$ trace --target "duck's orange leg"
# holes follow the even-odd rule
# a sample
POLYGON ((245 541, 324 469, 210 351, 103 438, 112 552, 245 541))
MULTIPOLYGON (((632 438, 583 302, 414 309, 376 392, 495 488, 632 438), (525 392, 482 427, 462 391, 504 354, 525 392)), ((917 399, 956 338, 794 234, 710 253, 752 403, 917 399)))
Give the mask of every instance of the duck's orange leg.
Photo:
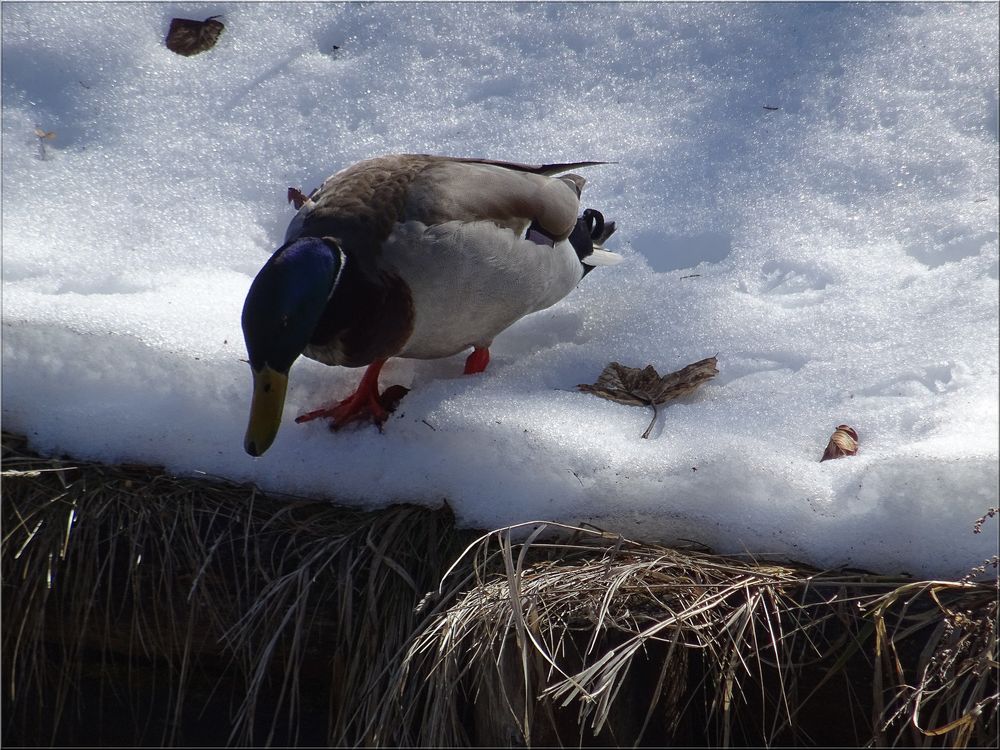
POLYGON ((305 413, 294 419, 297 424, 325 417, 331 419, 331 429, 335 430, 351 422, 369 418, 381 429, 381 425, 387 420, 389 411, 382 402, 378 389, 378 381, 381 368, 385 365, 385 360, 377 360, 368 366, 355 392, 347 398, 334 405, 305 413))
POLYGON ((475 374, 483 372, 486 368, 490 360, 489 348, 476 346, 467 359, 465 365, 464 374, 475 374))

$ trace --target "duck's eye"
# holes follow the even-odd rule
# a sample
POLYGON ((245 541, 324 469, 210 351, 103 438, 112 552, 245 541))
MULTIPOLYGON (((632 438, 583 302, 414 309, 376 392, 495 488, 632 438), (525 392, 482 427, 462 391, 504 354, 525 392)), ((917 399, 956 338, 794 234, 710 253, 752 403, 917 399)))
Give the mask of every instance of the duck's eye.
POLYGON ((596 240, 600 239, 603 233, 605 224, 604 218, 602 213, 594 209, 586 209, 583 214, 583 218, 587 224, 588 230, 592 239, 596 240))

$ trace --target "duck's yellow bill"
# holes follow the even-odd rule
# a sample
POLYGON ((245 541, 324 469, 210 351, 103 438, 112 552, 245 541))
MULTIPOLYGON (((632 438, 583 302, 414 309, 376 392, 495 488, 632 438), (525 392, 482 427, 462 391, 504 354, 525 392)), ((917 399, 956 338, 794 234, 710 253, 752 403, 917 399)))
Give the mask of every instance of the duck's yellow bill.
POLYGON ((280 373, 265 365, 262 369, 253 371, 253 392, 249 422, 244 443, 245 451, 252 456, 261 456, 273 442, 280 426, 288 379, 287 374, 280 373))

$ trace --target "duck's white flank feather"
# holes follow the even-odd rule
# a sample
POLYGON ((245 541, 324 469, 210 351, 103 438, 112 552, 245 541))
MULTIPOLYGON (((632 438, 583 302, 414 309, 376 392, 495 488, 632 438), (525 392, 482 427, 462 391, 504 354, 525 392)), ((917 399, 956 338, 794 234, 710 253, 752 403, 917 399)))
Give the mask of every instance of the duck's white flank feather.
POLYGON ((556 242, 554 246, 540 246, 488 221, 467 222, 451 221, 429 227, 420 222, 410 221, 397 225, 382 249, 386 269, 395 271, 409 285, 415 315, 413 333, 398 356, 425 359, 451 356, 471 346, 488 346, 496 335, 525 315, 551 306, 570 293, 583 276, 583 268, 569 241, 556 242))

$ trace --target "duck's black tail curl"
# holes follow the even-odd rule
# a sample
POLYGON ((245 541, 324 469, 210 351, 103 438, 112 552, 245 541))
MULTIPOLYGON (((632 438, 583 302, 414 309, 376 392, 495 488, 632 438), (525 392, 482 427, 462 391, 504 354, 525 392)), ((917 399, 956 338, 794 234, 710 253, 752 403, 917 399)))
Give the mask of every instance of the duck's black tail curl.
POLYGON ((606 221, 602 213, 595 209, 587 208, 579 218, 569 240, 584 267, 584 275, 596 265, 613 265, 621 260, 621 256, 604 250, 603 244, 617 229, 615 221, 606 221))
POLYGON ((616 231, 616 223, 613 221, 606 221, 602 213, 595 209, 588 208, 583 213, 579 220, 585 223, 594 246, 603 246, 604 242, 616 231))

